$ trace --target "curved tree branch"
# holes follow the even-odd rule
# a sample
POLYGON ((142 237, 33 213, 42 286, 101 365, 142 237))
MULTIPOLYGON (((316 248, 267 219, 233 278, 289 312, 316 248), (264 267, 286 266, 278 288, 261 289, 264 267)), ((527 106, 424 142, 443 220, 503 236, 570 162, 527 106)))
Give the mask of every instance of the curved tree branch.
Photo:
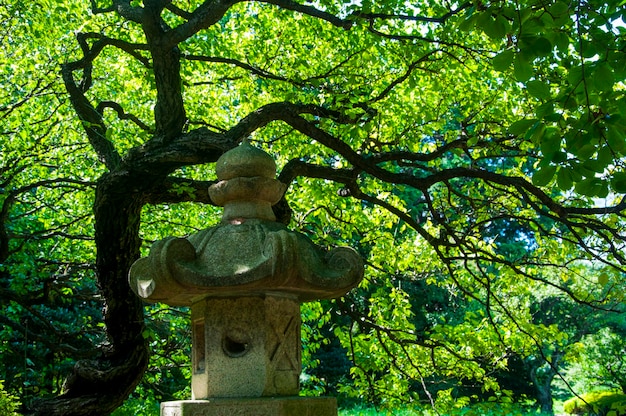
POLYGON ((123 120, 129 120, 135 123, 139 127, 143 130, 150 132, 151 128, 143 122, 136 116, 132 114, 126 113, 120 104, 113 101, 103 101, 97 104, 96 110, 99 114, 103 114, 105 108, 109 108, 113 110, 117 113, 119 118, 123 120))
POLYGON ((472 6, 473 2, 466 2, 461 4, 454 9, 451 9, 447 12, 439 17, 435 17, 416 15, 407 15, 384 13, 373 13, 360 11, 356 11, 351 14, 351 17, 355 18, 359 18, 371 21, 372 20, 399 20, 441 24, 446 22, 447 20, 472 6))
POLYGON ((353 24, 353 21, 340 18, 332 14, 311 6, 297 3, 291 0, 262 0, 262 2, 275 5, 283 9, 295 11, 307 15, 329 22, 333 25, 347 30, 351 28, 353 24))

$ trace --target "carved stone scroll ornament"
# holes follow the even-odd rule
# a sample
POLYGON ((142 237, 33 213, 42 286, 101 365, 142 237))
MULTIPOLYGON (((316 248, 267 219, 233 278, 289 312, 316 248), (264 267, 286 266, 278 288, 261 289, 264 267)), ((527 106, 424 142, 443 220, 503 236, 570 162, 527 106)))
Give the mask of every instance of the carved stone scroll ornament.
POLYGON ((131 270, 131 286, 137 295, 148 301, 158 301, 173 305, 189 305, 197 298, 209 295, 220 296, 247 296, 277 291, 292 295, 301 301, 339 297, 359 283, 363 270, 360 256, 353 249, 341 247, 324 254, 305 237, 290 231, 280 223, 267 223, 253 220, 241 225, 221 225, 198 233, 188 238, 170 238, 154 243, 149 256, 136 262, 131 270))
POLYGON ((148 301, 166 303, 172 305, 189 305, 197 299, 207 296, 246 296, 263 294, 269 292, 279 292, 295 297, 300 302, 341 296, 358 284, 363 275, 362 259, 353 249, 345 247, 336 248, 326 253, 313 244, 306 236, 288 229, 285 225, 276 222, 270 206, 281 198, 285 185, 274 179, 275 167, 273 160, 265 153, 245 143, 223 156, 218 163, 218 178, 224 179, 211 187, 212 198, 225 207, 222 223, 185 238, 167 238, 153 244, 148 257, 139 259, 130 270, 130 285, 137 295, 148 301), (253 176, 240 177, 232 174, 253 176))

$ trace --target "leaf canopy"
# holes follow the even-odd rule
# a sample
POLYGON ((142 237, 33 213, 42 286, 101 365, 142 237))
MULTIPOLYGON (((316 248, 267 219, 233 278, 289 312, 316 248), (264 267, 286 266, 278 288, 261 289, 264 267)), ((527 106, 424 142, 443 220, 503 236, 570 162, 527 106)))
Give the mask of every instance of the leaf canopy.
MULTIPOLYGON (((125 283, 130 265, 158 238, 192 232, 216 223, 220 217, 207 192, 217 158, 247 137, 277 159, 280 180, 290 185, 280 217, 324 246, 353 245, 367 261, 366 281, 344 299, 324 306, 347 320, 334 331, 352 360, 351 379, 343 391, 384 404, 406 399, 444 406, 451 393, 441 385, 429 391, 426 380, 476 380, 489 392, 500 388, 489 369, 504 369, 512 356, 550 355, 579 335, 563 322, 536 319, 534 308, 555 296, 579 306, 581 311, 623 312, 626 169, 626 62, 623 2, 573 1, 430 2, 370 1, 102 1, 57 3, 45 0, 34 4, 10 1, 0 6, 0 20, 3 24, 0 86, 0 298, 3 308, 2 352, 20 344, 19 354, 6 355, 1 374, 21 386, 36 385, 33 368, 49 359, 51 382, 40 386, 45 397, 59 394, 72 362, 79 358, 60 396, 34 402, 34 391, 22 386, 22 399, 31 414, 94 414, 113 411, 133 390, 150 364, 147 346, 171 357, 179 343, 159 344, 184 318, 158 306, 149 311, 163 317, 163 326, 144 320, 144 308, 125 283), (87 397, 98 397, 89 405, 75 406, 87 397), (50 354, 35 354, 34 341, 50 354)), ((310 304, 310 320, 321 319, 324 309, 310 304)), ((316 345, 317 328, 311 327, 311 349, 316 345)))

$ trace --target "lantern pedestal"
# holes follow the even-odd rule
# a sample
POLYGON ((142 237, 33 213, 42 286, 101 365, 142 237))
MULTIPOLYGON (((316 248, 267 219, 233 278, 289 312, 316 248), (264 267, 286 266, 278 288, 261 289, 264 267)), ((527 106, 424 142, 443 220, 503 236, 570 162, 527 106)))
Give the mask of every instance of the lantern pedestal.
POLYGON ((161 404, 161 416, 337 416, 337 404, 335 398, 327 397, 276 397, 274 398, 219 398, 207 400, 190 400, 166 402, 161 404))

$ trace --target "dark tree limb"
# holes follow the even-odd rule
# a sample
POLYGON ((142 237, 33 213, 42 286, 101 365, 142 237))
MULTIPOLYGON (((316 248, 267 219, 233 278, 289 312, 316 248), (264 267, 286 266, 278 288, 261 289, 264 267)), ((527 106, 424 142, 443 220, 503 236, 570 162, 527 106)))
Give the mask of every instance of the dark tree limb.
POLYGON ((79 88, 74 79, 73 72, 67 65, 62 65, 62 76, 72 104, 79 118, 83 122, 83 127, 92 146, 96 152, 100 160, 107 168, 113 170, 121 163, 121 157, 110 140, 107 139, 106 134, 107 129, 102 116, 87 99, 83 91, 79 88))
POLYGON ((219 21, 233 5, 243 0, 221 0, 217 1, 207 0, 192 12, 187 14, 187 21, 164 34, 162 38, 164 46, 172 48, 194 35, 198 32, 211 26, 219 21))
POLYGON ((151 128, 136 116, 132 114, 126 113, 120 104, 113 101, 102 101, 97 105, 96 110, 99 114, 103 114, 105 108, 109 108, 113 110, 117 113, 119 118, 123 120, 130 120, 143 130, 150 132, 151 128))
POLYGON ((475 3, 469 2, 464 2, 454 9, 450 10, 441 16, 435 17, 416 15, 405 15, 385 13, 373 13, 358 11, 352 13, 351 17, 358 18, 370 21, 375 20, 399 20, 420 22, 441 24, 446 22, 447 20, 472 6, 475 3))
POLYGON ((340 18, 332 14, 308 5, 304 5, 291 0, 263 0, 262 2, 275 5, 282 9, 295 11, 307 15, 329 22, 333 25, 347 30, 351 28, 353 24, 353 21, 340 18))

